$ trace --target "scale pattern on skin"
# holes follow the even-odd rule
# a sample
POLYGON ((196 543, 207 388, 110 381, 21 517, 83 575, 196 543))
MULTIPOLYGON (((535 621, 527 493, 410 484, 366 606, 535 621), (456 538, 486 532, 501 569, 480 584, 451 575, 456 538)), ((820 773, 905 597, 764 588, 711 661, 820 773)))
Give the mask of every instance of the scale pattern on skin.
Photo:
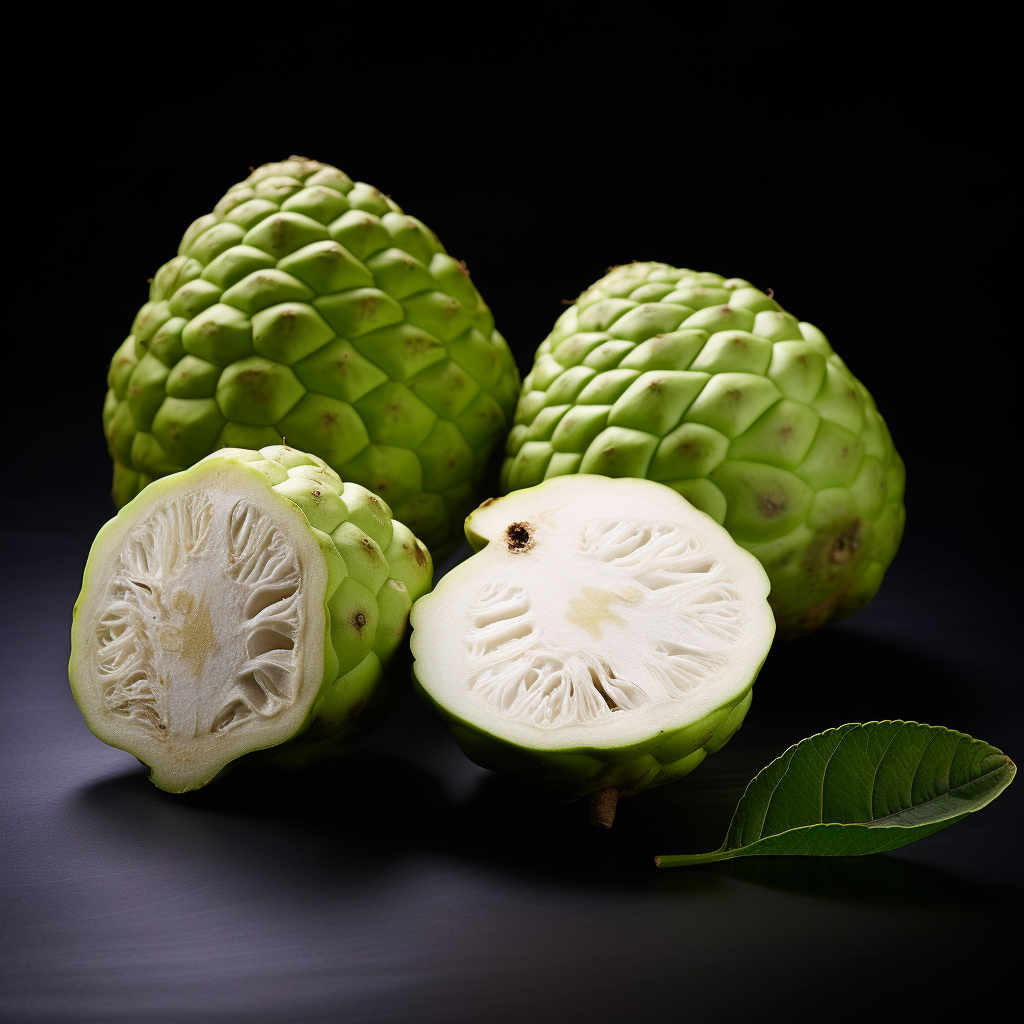
POLYGON ((772 582, 771 601, 781 636, 796 636, 857 611, 874 595, 898 546, 904 525, 904 466, 869 393, 847 368, 819 329, 788 314, 773 298, 743 280, 647 262, 617 267, 581 295, 538 348, 534 366, 525 379, 502 470, 503 493, 571 473, 645 477, 668 485, 727 528, 735 540, 760 559, 772 582))
POLYGON ((513 357, 462 263, 448 256, 434 233, 379 191, 326 164, 298 157, 258 168, 185 232, 177 256, 158 270, 129 335, 112 359, 102 420, 114 466, 113 496, 120 507, 153 479, 187 467, 221 446, 259 448, 283 441, 321 456, 341 475, 381 495, 436 556, 455 546, 466 514, 485 496, 480 493, 494 450, 505 438, 520 385, 513 357))

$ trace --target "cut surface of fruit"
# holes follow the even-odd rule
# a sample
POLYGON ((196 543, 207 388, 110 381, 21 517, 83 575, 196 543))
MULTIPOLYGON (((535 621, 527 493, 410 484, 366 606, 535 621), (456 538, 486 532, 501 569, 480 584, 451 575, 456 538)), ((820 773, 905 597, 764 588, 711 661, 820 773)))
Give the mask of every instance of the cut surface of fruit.
POLYGON ((323 555, 297 507, 268 489, 247 468, 221 459, 187 489, 155 485, 146 492, 147 506, 107 535, 100 562, 92 568, 93 585, 76 620, 76 694, 93 731, 112 744, 129 750, 153 768, 155 781, 166 788, 208 780, 229 761, 250 750, 276 744, 295 732, 320 687, 323 670, 324 598, 327 574, 323 555))
POLYGON ((538 773, 566 774, 569 787, 588 793, 612 785, 634 792, 654 783, 660 746, 669 764, 694 753, 745 698, 774 636, 766 574, 755 558, 735 544, 724 529, 669 488, 649 481, 581 475, 558 478, 483 505, 467 520, 467 536, 480 552, 446 575, 432 594, 414 606, 412 645, 417 683, 471 748, 482 736, 537 755, 538 773), (625 764, 645 762, 632 776, 611 779, 599 762, 625 764), (585 751, 587 764, 560 764, 550 753, 585 751), (680 732, 704 721, 709 725, 679 746, 680 732))
POLYGON ((150 767, 154 784, 176 793, 203 786, 242 755, 271 747, 260 759, 290 768, 346 753, 356 739, 379 724, 390 708, 384 669, 404 639, 411 604, 429 589, 433 567, 427 550, 379 497, 356 483, 345 484, 324 460, 285 445, 257 449, 223 449, 186 471, 154 481, 102 528, 92 546, 74 616, 69 674, 74 695, 91 730, 104 741, 129 751, 150 767))

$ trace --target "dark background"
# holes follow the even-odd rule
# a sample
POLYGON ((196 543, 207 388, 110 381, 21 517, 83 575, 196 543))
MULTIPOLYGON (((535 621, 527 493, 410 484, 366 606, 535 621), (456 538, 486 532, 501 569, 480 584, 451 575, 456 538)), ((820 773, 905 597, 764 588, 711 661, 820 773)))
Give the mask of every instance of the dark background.
MULTIPOLYGON (((766 858, 657 873, 651 855, 717 847, 745 782, 793 741, 848 721, 901 717, 954 727, 1021 755, 1016 438, 1020 425, 1018 291, 1003 60, 965 26, 941 39, 883 26, 849 26, 810 42, 784 26, 722 24, 695 35, 669 20, 541 45, 498 30, 467 57, 455 27, 439 41, 387 30, 386 12, 362 11, 341 43, 305 56, 279 21, 265 24, 257 60, 234 60, 244 38, 182 39, 170 57, 140 38, 116 56, 90 49, 93 27, 43 74, 52 92, 13 104, 12 256, 19 290, 3 357, 14 382, 2 505, 3 638, 0 747, 3 810, 0 1018, 6 1021, 500 1021, 741 1020, 761 1012, 888 1020, 967 1006, 983 1015, 1007 997, 1020 911, 1020 783, 979 815, 897 853, 861 858, 766 858), (255 165, 295 152, 329 162, 382 189, 436 230, 450 253, 465 260, 524 371, 563 305, 615 263, 647 258, 747 278, 822 330, 875 397, 908 467, 908 534, 876 601, 853 619, 772 651, 744 730, 688 779, 623 803, 611 833, 588 828, 582 805, 554 806, 470 763, 408 694, 397 717, 341 768, 268 781, 235 775, 203 792, 173 798, 154 789, 131 756, 104 747, 87 732, 66 686, 67 628, 90 539, 112 510, 100 416, 107 364, 147 293, 146 279, 174 253, 183 229, 255 165)), ((308 42, 325 27, 312 13, 299 21, 308 42)))

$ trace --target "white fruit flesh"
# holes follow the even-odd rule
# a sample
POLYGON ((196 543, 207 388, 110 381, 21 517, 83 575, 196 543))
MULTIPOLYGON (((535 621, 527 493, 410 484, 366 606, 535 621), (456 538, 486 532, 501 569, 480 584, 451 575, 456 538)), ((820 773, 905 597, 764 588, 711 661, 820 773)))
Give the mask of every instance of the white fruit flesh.
POLYGON ((270 490, 266 478, 245 465, 218 460, 181 475, 153 482, 137 500, 104 528, 87 571, 87 586, 75 618, 72 684, 91 730, 110 744, 129 750, 152 768, 154 781, 163 788, 180 791, 204 785, 227 763, 247 751, 279 744, 296 732, 320 686, 323 670, 324 600, 328 572, 316 539, 299 508, 270 490))
POLYGON ((418 680, 432 697, 452 713, 486 731, 525 746, 552 750, 577 746, 618 747, 694 722, 747 690, 770 646, 775 626, 767 601, 768 579, 758 560, 735 544, 727 532, 669 488, 649 481, 579 475, 558 478, 502 498, 474 513, 466 528, 488 546, 444 577, 430 597, 414 605, 412 645, 418 680))

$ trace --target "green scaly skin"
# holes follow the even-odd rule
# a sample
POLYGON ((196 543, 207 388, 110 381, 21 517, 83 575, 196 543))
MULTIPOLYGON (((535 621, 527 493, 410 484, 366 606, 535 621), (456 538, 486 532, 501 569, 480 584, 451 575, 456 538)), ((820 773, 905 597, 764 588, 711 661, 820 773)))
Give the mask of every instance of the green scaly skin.
MULTIPOLYGON (((162 493, 172 499, 191 487, 200 487, 203 477, 225 460, 264 483, 268 491, 297 509, 323 555, 326 573, 323 676, 304 719, 287 742, 267 750, 255 750, 227 764, 215 777, 244 763, 296 768, 346 754, 360 737, 378 727, 391 711, 395 699, 386 669, 406 635, 410 608, 432 586, 431 554, 404 524, 393 519, 389 505, 358 484, 346 483, 320 458, 280 444, 259 450, 223 449, 186 471, 154 481, 143 495, 129 502, 99 531, 85 569, 82 591, 76 603, 70 674, 72 688, 85 714, 86 706, 78 695, 91 681, 75 672, 79 646, 88 643, 88 625, 78 615, 91 587, 104 584, 94 580, 94 566, 122 522, 132 520, 140 507, 162 493)), ((90 729, 106 742, 101 723, 85 716, 90 729)))
POLYGON ((874 596, 899 545, 904 525, 904 466, 871 397, 814 325, 797 321, 772 298, 741 279, 677 269, 661 263, 636 263, 615 268, 584 292, 538 348, 533 369, 525 379, 502 469, 502 493, 573 472, 644 477, 667 484, 730 531, 735 540, 759 559, 771 578, 771 604, 781 637, 795 638, 856 612, 874 596))
POLYGON ((342 476, 379 494, 440 560, 459 542, 463 517, 480 501, 495 451, 507 433, 519 389, 519 376, 508 348, 463 264, 448 256, 435 234, 379 191, 324 163, 296 157, 259 167, 186 231, 176 257, 155 272, 148 299, 111 362, 102 422, 114 465, 113 498, 121 507, 153 479, 182 470, 222 446, 257 448, 286 441, 323 458, 342 476))

